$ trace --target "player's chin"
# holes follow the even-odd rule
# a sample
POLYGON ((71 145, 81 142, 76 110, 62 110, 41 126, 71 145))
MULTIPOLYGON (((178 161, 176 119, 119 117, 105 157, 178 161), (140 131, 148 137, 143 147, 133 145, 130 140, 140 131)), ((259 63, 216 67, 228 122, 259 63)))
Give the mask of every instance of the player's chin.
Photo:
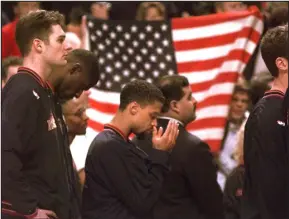
POLYGON ((56 65, 61 66, 68 64, 67 63, 67 62, 66 58, 62 58, 59 62, 58 61, 56 65))
POLYGON ((63 59, 59 60, 56 61, 52 62, 51 63, 51 64, 54 68, 55 66, 57 70, 58 67, 64 67, 67 63, 67 61, 63 59))

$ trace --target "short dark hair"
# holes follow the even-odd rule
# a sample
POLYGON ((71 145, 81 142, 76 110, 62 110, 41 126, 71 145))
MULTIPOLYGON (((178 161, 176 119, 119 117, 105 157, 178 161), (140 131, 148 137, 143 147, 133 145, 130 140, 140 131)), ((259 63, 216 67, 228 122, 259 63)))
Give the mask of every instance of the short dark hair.
POLYGON ((183 88, 189 86, 189 82, 187 78, 185 76, 177 75, 173 75, 169 76, 165 76, 160 79, 157 86, 159 87, 163 94, 165 98, 165 102, 162 109, 162 113, 168 112, 170 107, 170 103, 173 99, 174 100, 178 101, 182 99, 185 94, 184 93, 182 89, 183 88))
POLYGON ((143 106, 156 102, 164 103, 165 99, 162 93, 158 87, 153 84, 150 83, 143 80, 139 80, 137 79, 126 84, 123 88, 120 95, 120 102, 119 109, 122 111, 126 108, 128 104, 135 101, 139 104, 143 106))
POLYGON ((33 39, 38 38, 44 41, 48 41, 49 34, 53 25, 61 25, 63 29, 65 28, 64 21, 64 16, 57 11, 36 10, 38 11, 33 11, 24 16, 17 22, 15 34, 16 41, 22 56, 26 56, 30 52, 33 39))
POLYGON ((93 52, 83 49, 75 49, 68 53, 67 60, 68 63, 77 62, 79 62, 81 65, 85 70, 83 71, 87 72, 88 75, 87 76, 90 83, 90 87, 94 86, 98 82, 100 75, 99 69, 98 58, 93 52))
POLYGON ((261 41, 261 51, 262 57, 266 65, 270 72, 273 77, 277 77, 279 73, 278 74, 278 69, 275 63, 275 62, 278 57, 282 57, 287 59, 288 61, 288 24, 287 24, 283 26, 279 26, 268 30, 264 36, 261 41))
POLYGON ((249 84, 244 85, 246 84, 244 83, 237 83, 234 88, 233 94, 241 92, 246 93, 249 95, 250 95, 250 89, 249 84))
POLYGON ((2 80, 6 81, 5 80, 7 79, 8 73, 8 68, 12 66, 21 66, 23 63, 23 59, 19 57, 11 56, 6 58, 2 61, 2 74, 1 72, 2 80))

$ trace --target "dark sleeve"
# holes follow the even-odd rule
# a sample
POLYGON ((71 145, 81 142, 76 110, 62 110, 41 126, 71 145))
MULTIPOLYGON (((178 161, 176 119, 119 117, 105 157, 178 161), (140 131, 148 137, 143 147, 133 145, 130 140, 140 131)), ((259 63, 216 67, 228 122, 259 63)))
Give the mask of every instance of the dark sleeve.
POLYGON ((100 158, 100 165, 104 168, 111 183, 115 189, 118 197, 129 209, 137 215, 145 214, 150 211, 152 207, 156 202, 160 193, 164 177, 167 171, 168 153, 162 151, 154 150, 151 158, 151 162, 147 161, 130 150, 124 149, 116 144, 113 150, 104 150, 100 158), (150 162, 149 164, 145 163, 150 162))
POLYGON ((286 155, 286 142, 288 138, 286 131, 285 118, 281 119, 281 104, 279 99, 279 102, 275 101, 270 101, 270 104, 266 105, 264 109, 260 109, 258 113, 262 113, 262 116, 254 116, 248 125, 245 130, 245 147, 248 141, 250 146, 254 146, 255 154, 253 159, 250 159, 250 175, 252 175, 254 183, 258 184, 256 194, 257 204, 261 214, 261 217, 276 218, 288 218, 288 197, 287 193, 288 185, 286 182, 288 173, 288 161, 286 155))
MULTIPOLYGON (((1 149, 2 157, 2 206, 3 208, 3 202, 6 203, 4 207, 22 214, 27 215, 31 214, 36 211, 37 199, 32 193, 29 185, 22 172, 23 166, 23 159, 24 153, 27 157, 29 151, 34 149, 29 143, 31 138, 36 130, 36 122, 38 118, 39 102, 33 95, 32 90, 22 88, 20 84, 19 85, 15 83, 16 86, 12 86, 12 80, 5 90, 5 95, 2 100, 2 120, 1 118, 2 126, 2 145, 1 149)), ((19 82, 16 79, 15 82, 19 82)))
POLYGON ((186 161, 183 167, 191 187, 192 196, 197 199, 195 200, 199 205, 199 207, 204 214, 206 219, 224 219, 223 205, 223 201, 222 192, 217 182, 217 168, 215 164, 214 165, 214 160, 212 155, 207 144, 201 141, 197 146, 191 148, 191 151, 188 151, 186 161))
POLYGON ((244 168, 240 166, 233 170, 233 171, 228 177, 226 181, 224 192, 224 207, 226 219, 239 219, 241 218, 240 214, 241 202, 242 191, 243 187, 244 175, 244 168))

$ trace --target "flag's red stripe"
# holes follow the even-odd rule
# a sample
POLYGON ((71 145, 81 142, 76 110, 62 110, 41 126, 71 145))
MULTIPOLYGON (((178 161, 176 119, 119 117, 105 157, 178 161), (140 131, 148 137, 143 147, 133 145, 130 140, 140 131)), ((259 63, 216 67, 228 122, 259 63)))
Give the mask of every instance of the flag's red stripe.
POLYGON ((90 98, 89 100, 89 104, 91 108, 96 109, 101 112, 107 113, 110 114, 114 114, 116 113, 118 109, 118 105, 114 104, 108 103, 99 102, 95 100, 90 98))
POLYGON ((244 18, 251 15, 256 17, 262 19, 262 16, 258 9, 254 10, 250 11, 239 12, 227 13, 223 13, 213 14, 205 16, 194 16, 186 18, 187 19, 181 18, 173 18, 171 21, 171 25, 173 30, 178 29, 192 28, 209 26, 212 25, 219 24, 224 22, 233 21, 244 18))
POLYGON ((202 38, 189 40, 177 41, 173 42, 174 48, 177 51, 185 51, 190 50, 207 48, 211 47, 215 47, 233 43, 236 39, 241 38, 247 38, 250 34, 250 40, 254 42, 254 43, 258 43, 259 37, 260 39, 260 34, 255 30, 253 28, 245 27, 243 29, 237 32, 217 36, 202 38))
POLYGON ((237 49, 239 50, 233 50, 226 56, 208 60, 200 61, 196 61, 180 63, 177 63, 177 68, 179 73, 187 73, 201 71, 205 71, 216 68, 221 67, 224 61, 237 60, 244 61, 242 62, 246 63, 250 60, 251 55, 244 50, 243 50, 237 49))
POLYGON ((197 109, 201 109, 207 107, 217 105, 228 105, 230 103, 232 96, 231 94, 223 94, 221 95, 216 95, 205 98, 205 99, 197 104, 197 109))
POLYGON ((195 130, 204 129, 205 127, 214 128, 219 128, 224 126, 226 122, 226 119, 223 117, 214 117, 216 118, 212 118, 198 119, 195 121, 187 125, 187 130, 195 130))
POLYGON ((98 132, 102 131, 104 128, 104 124, 97 122, 94 120, 89 119, 88 122, 88 127, 89 127, 98 132))
POLYGON ((214 85, 221 83, 224 83, 229 82, 233 83, 237 80, 238 76, 239 76, 237 72, 223 72, 225 73, 218 74, 215 79, 205 81, 205 82, 191 84, 191 88, 194 95, 195 92, 202 92, 206 90, 207 90, 214 85))

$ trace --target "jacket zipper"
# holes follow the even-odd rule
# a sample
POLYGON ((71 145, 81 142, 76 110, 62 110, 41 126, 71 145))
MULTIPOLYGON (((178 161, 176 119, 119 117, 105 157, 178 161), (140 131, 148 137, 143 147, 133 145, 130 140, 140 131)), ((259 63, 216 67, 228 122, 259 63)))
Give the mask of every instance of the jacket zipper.
MULTIPOLYGON (((68 186, 68 193, 70 194, 71 192, 68 173, 66 163, 66 158, 64 150, 61 149, 61 146, 59 140, 59 128, 61 129, 58 119, 57 115, 56 117, 56 112, 53 99, 52 100, 53 96, 50 92, 48 88, 48 94, 50 105, 52 110, 51 112, 53 116, 57 123, 57 128, 55 136, 56 138, 58 149, 58 150, 62 156, 63 154, 65 158, 64 158, 62 162, 64 169, 66 178, 66 182, 68 186)), ((61 160, 61 157, 60 158, 61 160)))

